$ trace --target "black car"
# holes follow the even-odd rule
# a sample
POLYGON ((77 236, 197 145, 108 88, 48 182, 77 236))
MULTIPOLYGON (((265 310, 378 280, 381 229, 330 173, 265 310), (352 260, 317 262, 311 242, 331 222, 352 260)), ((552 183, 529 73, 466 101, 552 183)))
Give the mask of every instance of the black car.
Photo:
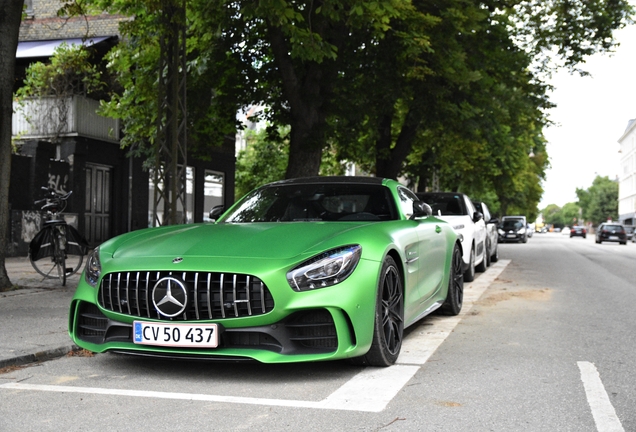
POLYGON ((586 228, 582 226, 573 226, 570 230, 570 238, 571 238, 575 236, 579 236, 585 238, 586 238, 586 228))
POLYGON ((607 242, 618 242, 623 245, 627 245, 627 236, 625 228, 622 224, 616 223, 603 223, 598 226, 596 233, 596 243, 607 242))

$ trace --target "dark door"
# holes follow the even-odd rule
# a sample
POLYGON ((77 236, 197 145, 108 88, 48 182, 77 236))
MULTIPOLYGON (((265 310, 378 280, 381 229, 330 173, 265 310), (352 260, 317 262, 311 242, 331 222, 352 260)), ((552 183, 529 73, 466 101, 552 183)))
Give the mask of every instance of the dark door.
POLYGON ((86 164, 86 198, 85 221, 85 234, 90 245, 97 245, 110 238, 110 213, 111 191, 111 168, 106 166, 93 164, 86 164))

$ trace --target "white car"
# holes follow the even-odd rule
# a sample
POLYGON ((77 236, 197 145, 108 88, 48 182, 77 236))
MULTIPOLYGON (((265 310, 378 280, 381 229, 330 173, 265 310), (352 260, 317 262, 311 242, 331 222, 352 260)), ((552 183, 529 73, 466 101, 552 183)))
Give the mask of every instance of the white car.
POLYGON ((464 281, 469 282, 474 280, 476 271, 485 271, 487 266, 486 252, 486 225, 482 214, 476 210, 469 197, 461 193, 431 192, 433 193, 416 193, 419 199, 431 206, 433 215, 449 223, 461 235, 464 270, 464 281))

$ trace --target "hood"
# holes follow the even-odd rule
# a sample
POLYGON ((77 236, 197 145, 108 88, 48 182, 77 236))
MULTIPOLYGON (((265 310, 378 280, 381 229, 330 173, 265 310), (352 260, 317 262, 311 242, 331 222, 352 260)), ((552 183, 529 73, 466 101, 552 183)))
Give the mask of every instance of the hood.
POLYGON ((113 258, 123 258, 191 256, 253 258, 284 259, 297 256, 308 250, 319 249, 319 245, 338 235, 370 223, 328 222, 290 222, 286 223, 213 224, 182 225, 143 230, 123 235, 105 244, 101 249, 106 253, 112 254, 113 258))

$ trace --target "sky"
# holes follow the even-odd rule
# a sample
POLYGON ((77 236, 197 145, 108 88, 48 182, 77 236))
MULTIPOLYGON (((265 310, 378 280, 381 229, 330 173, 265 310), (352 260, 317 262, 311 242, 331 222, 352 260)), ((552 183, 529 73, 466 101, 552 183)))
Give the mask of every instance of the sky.
POLYGON ((629 120, 636 118, 636 24, 615 32, 617 39, 621 44, 613 54, 591 56, 581 68, 591 73, 591 77, 582 77, 561 71, 554 75, 550 83, 557 87, 551 94, 551 101, 558 106, 549 112, 551 119, 558 125, 545 128, 544 133, 548 142, 547 149, 551 165, 543 185, 544 191, 539 210, 550 204, 563 205, 577 200, 575 188, 588 189, 597 175, 604 176, 614 179, 618 176, 620 168, 619 140, 625 131, 629 120))

